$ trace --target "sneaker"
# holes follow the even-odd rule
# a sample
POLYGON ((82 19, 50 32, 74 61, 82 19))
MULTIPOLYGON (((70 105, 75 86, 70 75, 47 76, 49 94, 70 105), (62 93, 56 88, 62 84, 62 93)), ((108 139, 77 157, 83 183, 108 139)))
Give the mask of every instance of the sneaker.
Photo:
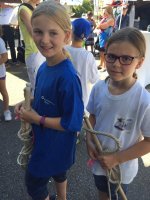
POLYGON ((7 121, 11 121, 12 120, 12 116, 10 110, 6 110, 5 112, 4 110, 4 120, 7 121))

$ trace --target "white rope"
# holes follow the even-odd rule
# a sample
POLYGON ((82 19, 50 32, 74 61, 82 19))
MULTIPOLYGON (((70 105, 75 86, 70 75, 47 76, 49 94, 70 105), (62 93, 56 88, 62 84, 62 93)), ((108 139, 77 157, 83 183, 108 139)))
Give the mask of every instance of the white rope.
MULTIPOLYGON (((23 146, 17 158, 17 163, 24 169, 26 169, 28 162, 32 149, 33 146, 32 141, 33 136, 32 135, 32 129, 30 124, 22 120, 21 123, 21 127, 17 134, 19 138, 23 143, 23 146)), ((24 90, 24 94, 25 100, 23 105, 25 109, 30 110, 30 100, 31 92, 31 88, 29 83, 27 83, 25 88, 24 90)))
MULTIPOLYGON (((110 183, 115 184, 116 184, 116 186, 115 193, 118 200, 118 196, 117 191, 118 193, 119 188, 121 185, 121 174, 120 167, 119 165, 115 167, 110 170, 106 170, 106 175, 108 183, 108 185, 109 199, 111 200, 111 188, 110 183)), ((105 155, 111 153, 109 152, 114 153, 120 150, 121 146, 119 141, 118 138, 117 138, 112 135, 108 133, 101 132, 89 129, 84 127, 83 129, 91 133, 92 134, 99 135, 103 135, 103 136, 111 138, 113 141, 114 139, 115 144, 116 144, 114 149, 115 150, 111 151, 108 149, 104 149, 103 147, 102 154, 105 155)))

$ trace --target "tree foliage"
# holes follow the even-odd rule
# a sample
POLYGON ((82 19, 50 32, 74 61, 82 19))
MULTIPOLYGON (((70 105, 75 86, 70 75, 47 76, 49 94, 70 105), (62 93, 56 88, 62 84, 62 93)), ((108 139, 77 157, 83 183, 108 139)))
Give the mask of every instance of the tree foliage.
POLYGON ((83 13, 87 13, 89 11, 93 11, 94 7, 92 2, 89 0, 83 0, 83 1, 82 5, 77 6, 73 6, 72 8, 72 12, 75 13, 74 16, 75 17, 81 17, 83 13))

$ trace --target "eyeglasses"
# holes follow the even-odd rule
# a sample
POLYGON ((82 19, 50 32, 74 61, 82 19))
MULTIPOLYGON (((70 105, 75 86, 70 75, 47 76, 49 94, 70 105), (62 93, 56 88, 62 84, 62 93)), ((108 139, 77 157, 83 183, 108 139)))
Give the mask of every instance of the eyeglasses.
POLYGON ((119 56, 113 55, 115 54, 106 53, 104 54, 106 62, 111 63, 115 63, 117 59, 119 60, 120 64, 125 65, 130 65, 134 59, 140 57, 138 56, 133 57, 131 56, 125 55, 119 56))

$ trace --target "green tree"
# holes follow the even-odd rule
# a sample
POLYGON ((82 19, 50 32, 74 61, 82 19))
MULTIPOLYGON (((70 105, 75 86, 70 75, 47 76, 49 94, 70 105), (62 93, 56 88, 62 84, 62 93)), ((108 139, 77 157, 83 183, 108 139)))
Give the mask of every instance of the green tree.
POLYGON ((83 0, 83 1, 82 5, 77 6, 73 6, 72 8, 72 12, 75 13, 74 16, 75 17, 81 17, 83 13, 87 13, 89 11, 93 11, 94 9, 93 2, 92 4, 91 0, 83 0))

